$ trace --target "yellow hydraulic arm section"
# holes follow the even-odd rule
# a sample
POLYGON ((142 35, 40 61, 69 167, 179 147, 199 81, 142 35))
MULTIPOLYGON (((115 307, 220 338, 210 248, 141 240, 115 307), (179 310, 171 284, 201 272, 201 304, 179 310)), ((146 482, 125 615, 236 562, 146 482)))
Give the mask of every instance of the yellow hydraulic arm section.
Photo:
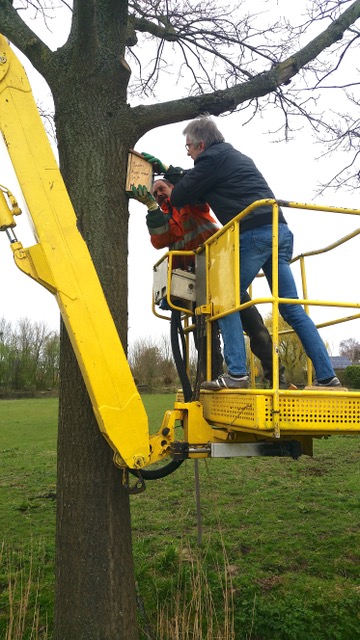
MULTIPOLYGON (((17 266, 55 295, 85 382, 100 429, 115 453, 115 462, 121 466, 140 468, 149 462, 150 451, 147 415, 135 384, 88 249, 76 227, 76 216, 40 118, 25 71, 4 37, 0 35, 0 128, 33 223, 37 244, 25 249, 14 237, 11 245, 17 266)), ((0 230, 6 230, 16 226, 12 215, 19 212, 7 207, 4 195, 0 192, 0 230)))
MULTIPOLYGON (((15 216, 20 213, 16 201, 6 189, 0 186, 0 230, 8 233, 16 264, 21 270, 49 290, 56 298, 85 382, 100 430, 114 451, 115 464, 139 470, 171 455, 175 464, 187 457, 227 457, 247 455, 285 455, 298 455, 292 444, 301 445, 302 452, 310 453, 312 438, 338 433, 360 433, 360 393, 341 388, 337 390, 278 390, 278 360, 274 360, 273 389, 223 390, 217 393, 201 390, 198 400, 186 401, 179 395, 173 410, 167 410, 158 434, 149 437, 148 419, 140 396, 138 392, 88 249, 77 228, 75 213, 45 132, 24 70, 4 37, 0 36, 0 128, 33 223, 37 244, 25 249, 14 234, 15 216), (175 441, 175 428, 181 424, 184 438, 175 441)), ((198 310, 210 321, 225 313, 240 309, 238 224, 240 220, 259 203, 254 203, 205 243, 204 252, 206 269, 206 295, 198 310), (229 289, 225 287, 217 274, 226 272, 229 289)), ((277 342, 278 330, 277 323, 279 299, 277 292, 272 297, 252 302, 270 302, 273 306, 273 342, 277 342)), ((170 306, 171 270, 171 256, 167 277, 168 302, 170 306)), ((358 315, 360 303, 339 303, 346 307, 355 307, 358 315)), ((273 215, 277 214, 278 202, 268 201, 273 207, 273 215)), ((207 360, 211 361, 209 332, 207 360)), ((296 301, 305 305, 310 302, 305 299, 296 301)), ((360 216, 359 209, 349 212, 360 216)), ((273 245, 277 248, 277 232, 273 245)))

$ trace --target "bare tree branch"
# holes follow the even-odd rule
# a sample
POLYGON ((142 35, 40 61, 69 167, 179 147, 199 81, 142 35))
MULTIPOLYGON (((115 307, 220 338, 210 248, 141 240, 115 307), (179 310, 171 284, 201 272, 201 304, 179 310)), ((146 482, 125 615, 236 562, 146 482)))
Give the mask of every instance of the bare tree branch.
MULTIPOLYGON (((0 0, 0 23, 1 31, 10 38, 12 43, 26 56, 27 56, 37 70, 44 76, 47 74, 52 53, 50 49, 45 44, 25 23, 20 17, 17 10, 10 4, 9 0, 0 0)), ((24 2, 21 4, 31 5, 36 11, 40 11, 44 15, 44 9, 40 7, 40 2, 33 3, 24 2)))
MULTIPOLYGON (((231 76, 232 81, 248 79, 255 76, 261 70, 264 62, 273 65, 281 59, 287 47, 287 37, 283 38, 280 46, 279 39, 272 41, 275 34, 284 34, 284 30, 289 29, 289 34, 292 29, 286 21, 278 21, 273 25, 264 29, 256 29, 252 26, 253 16, 244 15, 239 19, 230 21, 228 9, 211 0, 195 6, 187 0, 176 3, 173 8, 170 2, 166 4, 160 0, 156 5, 147 1, 140 3, 130 3, 130 8, 135 12, 131 16, 131 29, 145 35, 140 42, 136 36, 132 41, 148 47, 154 37, 179 48, 182 54, 187 51, 185 64, 192 76, 190 66, 199 65, 203 70, 211 68, 222 60, 226 69, 225 73, 217 74, 224 86, 231 76), (253 40, 258 37, 258 44, 254 47, 253 40)), ((144 85, 153 91, 155 85, 149 82, 149 76, 137 85, 139 92, 144 85)), ((205 91, 202 83, 193 82, 200 92, 205 91)), ((218 87, 212 83, 210 87, 216 90, 218 87)), ((237 13, 235 8, 231 16, 237 13)), ((154 79, 154 74, 150 70, 150 74, 154 79)))
MULTIPOLYGON (((250 120, 270 104, 279 110, 283 120, 274 133, 288 140, 306 121, 329 150, 338 144, 354 153, 355 130, 342 113, 337 114, 338 126, 329 121, 329 110, 321 106, 323 91, 342 90, 345 98, 351 102, 350 87, 354 92, 359 84, 352 78, 344 79, 345 64, 359 42, 360 33, 355 21, 360 17, 360 0, 312 0, 307 18, 302 24, 292 25, 284 17, 271 22, 271 16, 247 12, 242 2, 231 11, 218 0, 206 0, 198 4, 192 0, 130 0, 128 16, 127 0, 74 0, 71 32, 67 43, 53 54, 20 18, 20 12, 27 9, 35 15, 40 12, 45 24, 52 18, 54 9, 60 6, 70 8, 70 0, 14 0, 14 6, 7 0, 0 0, 0 28, 48 80, 52 86, 56 83, 59 63, 63 69, 70 69, 81 77, 88 78, 102 68, 103 84, 129 81, 131 71, 124 58, 126 45, 134 67, 128 95, 141 95, 141 104, 132 109, 138 136, 151 128, 189 118, 206 111, 214 115, 251 108, 250 120), (144 106, 144 96, 154 98, 156 89, 166 74, 177 74, 178 82, 172 81, 172 101, 144 106), (107 74, 109 56, 119 60, 119 72, 107 74), (309 28, 319 27, 319 34, 306 43, 309 28), (187 95, 178 99, 177 83, 187 95), (324 22, 328 25, 325 30, 320 31, 324 22), (108 10, 103 11, 104 2, 108 10)), ((352 175, 358 181, 355 162, 352 175)), ((360 102, 353 96, 353 104, 360 102)))

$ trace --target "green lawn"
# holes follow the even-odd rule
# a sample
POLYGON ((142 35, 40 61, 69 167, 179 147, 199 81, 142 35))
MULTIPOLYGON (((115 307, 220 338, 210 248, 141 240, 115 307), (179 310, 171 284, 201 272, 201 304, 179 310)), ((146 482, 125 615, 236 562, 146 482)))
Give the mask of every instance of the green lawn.
MULTIPOLYGON (((204 627, 212 620, 213 634, 182 635, 170 637, 243 640, 360 640, 360 526, 359 499, 360 477, 360 437, 348 436, 316 441, 314 458, 303 457, 298 460, 269 458, 199 461, 203 546, 197 544, 198 529, 194 489, 194 463, 188 460, 170 477, 147 483, 146 492, 131 497, 135 564, 139 589, 150 625, 155 628, 159 619, 157 640, 171 640, 166 630, 173 626, 173 618, 181 616, 183 631, 188 623, 183 612, 191 612, 204 627)), ((57 399, 0 401, 0 546, 0 640, 51 638, 54 558, 57 399), (9 609, 9 577, 16 601, 25 597, 27 580, 30 584, 28 613, 20 624, 16 607, 9 609), (31 636, 32 610, 40 610, 36 634, 31 636), (14 627, 9 639, 5 631, 10 621, 14 627)), ((165 410, 172 407, 173 397, 168 395, 143 396, 151 426, 158 428, 165 410)))

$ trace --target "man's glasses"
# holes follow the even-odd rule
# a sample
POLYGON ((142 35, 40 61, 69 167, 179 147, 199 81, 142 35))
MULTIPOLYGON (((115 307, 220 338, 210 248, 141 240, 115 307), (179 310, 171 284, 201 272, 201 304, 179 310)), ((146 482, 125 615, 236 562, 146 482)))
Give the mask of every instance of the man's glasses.
POLYGON ((189 151, 191 146, 194 146, 194 143, 187 143, 185 144, 185 148, 188 152, 189 151))

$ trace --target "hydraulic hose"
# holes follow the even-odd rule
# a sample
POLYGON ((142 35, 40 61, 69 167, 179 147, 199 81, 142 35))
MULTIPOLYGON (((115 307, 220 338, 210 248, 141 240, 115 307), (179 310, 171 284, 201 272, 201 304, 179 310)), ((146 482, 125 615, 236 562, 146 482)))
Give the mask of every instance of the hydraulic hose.
POLYGON ((186 369, 186 343, 183 330, 180 311, 172 310, 171 321, 170 327, 171 331, 171 343, 175 364, 180 380, 184 395, 184 401, 187 402, 191 401, 192 397, 192 390, 190 381, 186 369), (181 342, 181 347, 180 349, 179 338, 181 342))

